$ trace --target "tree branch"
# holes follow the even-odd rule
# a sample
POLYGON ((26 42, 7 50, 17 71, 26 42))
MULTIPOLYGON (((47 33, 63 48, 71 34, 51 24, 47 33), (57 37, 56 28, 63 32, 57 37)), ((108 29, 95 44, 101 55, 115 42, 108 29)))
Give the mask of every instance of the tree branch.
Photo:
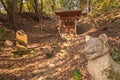
POLYGON ((0 0, 2 4, 7 12, 8 14, 9 12, 3 0, 0 0))

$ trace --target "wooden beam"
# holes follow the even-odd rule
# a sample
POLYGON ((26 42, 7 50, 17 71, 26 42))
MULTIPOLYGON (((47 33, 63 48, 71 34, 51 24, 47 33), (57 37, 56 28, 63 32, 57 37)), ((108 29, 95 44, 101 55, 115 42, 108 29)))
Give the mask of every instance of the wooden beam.
POLYGON ((68 17, 80 16, 82 11, 80 10, 70 10, 72 11, 66 11, 56 12, 54 13, 58 16, 65 17, 67 16, 68 17))
POLYGON ((74 17, 60 17, 61 20, 76 20, 76 18, 74 17))

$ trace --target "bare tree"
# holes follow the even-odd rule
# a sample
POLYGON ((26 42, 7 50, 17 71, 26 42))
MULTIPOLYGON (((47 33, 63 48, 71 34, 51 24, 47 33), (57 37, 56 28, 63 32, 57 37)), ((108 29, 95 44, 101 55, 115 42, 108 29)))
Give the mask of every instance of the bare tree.
POLYGON ((9 26, 12 27, 16 28, 14 24, 14 20, 15 8, 16 3, 17 5, 17 0, 7 0, 5 5, 5 2, 2 0, 0 0, 2 4, 3 5, 5 10, 6 10, 8 16, 9 26))
POLYGON ((22 13, 23 5, 23 0, 20 0, 19 12, 20 13, 22 13))
POLYGON ((39 22, 39 13, 38 4, 38 0, 34 0, 34 5, 35 13, 35 17, 39 22))

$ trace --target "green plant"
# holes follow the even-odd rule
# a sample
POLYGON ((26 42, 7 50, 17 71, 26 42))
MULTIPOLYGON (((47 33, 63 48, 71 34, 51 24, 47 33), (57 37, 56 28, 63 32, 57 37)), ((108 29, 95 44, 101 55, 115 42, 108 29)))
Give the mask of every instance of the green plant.
POLYGON ((117 48, 113 48, 112 58, 119 64, 120 64, 120 50, 117 48))
POLYGON ((52 49, 55 49, 58 45, 58 44, 54 42, 52 43, 53 42, 49 43, 49 47, 50 45, 52 49))
POLYGON ((6 31, 2 28, 0 28, 0 41, 2 39, 4 34, 2 34, 6 31))
POLYGON ((120 64, 120 60, 118 60, 117 63, 120 64))
POLYGON ((120 58, 120 52, 118 48, 113 48, 113 52, 112 57, 113 59, 120 58))
POLYGON ((59 51, 58 47, 59 49, 58 43, 54 42, 48 42, 43 45, 46 45, 50 47, 50 49, 47 53, 46 51, 45 57, 46 55, 46 58, 52 58, 55 54, 55 53, 59 52, 59 51))
POLYGON ((36 51, 32 50, 28 53, 33 54, 35 54, 35 52, 36 51))
POLYGON ((47 52, 46 54, 46 58, 52 58, 54 55, 54 50, 50 51, 52 52, 47 52))
POLYGON ((118 8, 119 6, 119 1, 117 0, 96 0, 95 2, 94 0, 93 10, 92 8, 92 13, 94 17, 99 17, 100 14, 106 14, 115 12, 118 8))
POLYGON ((3 38, 1 34, 0 36, 0 40, 3 38))
POLYGON ((35 51, 33 50, 19 50, 11 52, 14 53, 12 55, 16 57, 22 57, 24 55, 30 55, 35 54, 35 51))
POLYGON ((78 69, 74 69, 72 73, 72 75, 74 79, 75 80, 82 80, 82 75, 79 71, 78 69))

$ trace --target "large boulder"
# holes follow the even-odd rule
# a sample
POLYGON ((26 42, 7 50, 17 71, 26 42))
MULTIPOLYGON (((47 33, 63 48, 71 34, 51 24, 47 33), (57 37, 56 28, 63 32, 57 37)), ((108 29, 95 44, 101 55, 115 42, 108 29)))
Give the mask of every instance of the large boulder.
POLYGON ((76 33, 79 34, 77 35, 82 34, 88 31, 93 28, 90 24, 86 23, 77 23, 76 28, 76 33))
POLYGON ((92 78, 92 80, 120 80, 120 65, 115 62, 110 56, 110 48, 108 42, 108 38, 106 34, 102 34, 97 38, 93 38, 89 36, 89 38, 87 35, 86 39, 87 37, 86 41, 87 41, 85 45, 84 51, 87 59, 88 60, 87 69, 92 78))

